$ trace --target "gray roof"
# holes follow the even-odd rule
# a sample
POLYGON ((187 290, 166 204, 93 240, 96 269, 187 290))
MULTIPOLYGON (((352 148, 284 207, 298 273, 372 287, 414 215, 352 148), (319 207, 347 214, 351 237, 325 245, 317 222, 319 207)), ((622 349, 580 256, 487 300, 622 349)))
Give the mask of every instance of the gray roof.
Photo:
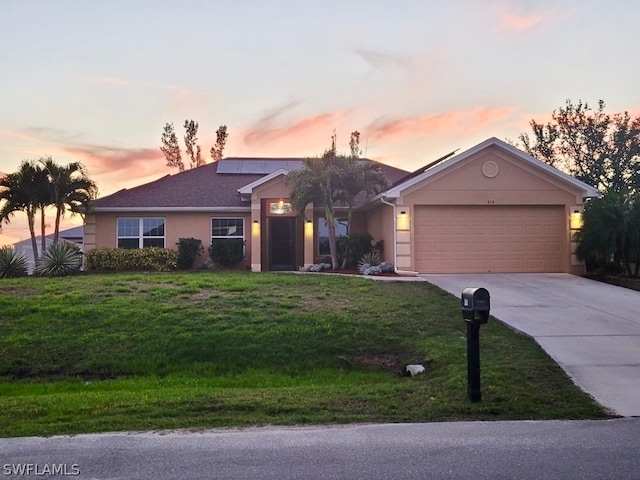
MULTIPOLYGON (((167 175, 155 181, 129 189, 124 189, 110 195, 97 199, 94 203, 94 210, 125 209, 193 209, 250 207, 249 202, 242 200, 238 189, 286 166, 290 168, 300 168, 303 158, 244 158, 232 157, 172 175, 167 175)), ((406 171, 380 163, 374 162, 381 167, 391 184, 407 175, 406 171)))

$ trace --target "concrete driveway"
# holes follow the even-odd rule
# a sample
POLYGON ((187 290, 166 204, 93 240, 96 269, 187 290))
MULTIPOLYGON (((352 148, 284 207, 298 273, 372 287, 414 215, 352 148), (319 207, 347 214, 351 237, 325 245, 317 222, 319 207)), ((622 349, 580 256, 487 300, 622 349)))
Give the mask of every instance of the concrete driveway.
POLYGON ((513 328, 532 337, 571 377, 578 386, 591 395, 601 404, 622 416, 640 416, 640 293, 567 274, 425 274, 421 278, 459 297, 465 287, 484 287, 489 291, 491 298, 491 314, 513 328))

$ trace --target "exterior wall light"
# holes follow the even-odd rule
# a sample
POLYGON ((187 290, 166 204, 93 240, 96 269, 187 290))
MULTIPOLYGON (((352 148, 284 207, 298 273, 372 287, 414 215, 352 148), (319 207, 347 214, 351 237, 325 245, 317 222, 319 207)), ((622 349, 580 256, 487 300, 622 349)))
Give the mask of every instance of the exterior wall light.
POLYGON ((410 220, 409 216, 405 210, 401 210, 399 214, 397 220, 397 229, 400 230, 410 230, 410 220))
POLYGON ((571 214, 570 221, 570 228, 573 230, 578 230, 582 228, 583 226, 583 214, 582 212, 578 210, 574 210, 571 214))

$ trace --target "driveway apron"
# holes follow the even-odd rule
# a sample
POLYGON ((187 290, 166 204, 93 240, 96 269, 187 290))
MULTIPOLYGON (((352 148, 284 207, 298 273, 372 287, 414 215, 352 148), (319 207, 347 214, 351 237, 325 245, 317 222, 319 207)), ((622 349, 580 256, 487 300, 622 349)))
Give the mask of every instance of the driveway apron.
POLYGON ((459 297, 466 287, 485 287, 491 294, 491 314, 502 322, 531 337, 567 372, 576 384, 602 405, 622 416, 640 416, 640 292, 635 291, 567 274, 422 274, 425 280, 459 297))

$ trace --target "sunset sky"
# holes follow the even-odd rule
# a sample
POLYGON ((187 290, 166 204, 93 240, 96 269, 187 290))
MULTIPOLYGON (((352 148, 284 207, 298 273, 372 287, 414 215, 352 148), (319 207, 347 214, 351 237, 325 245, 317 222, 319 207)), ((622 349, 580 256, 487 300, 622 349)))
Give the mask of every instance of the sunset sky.
MULTIPOLYGON (((548 0, 518 0, 384 1, 372 0, 172 1, 0 0, 0 172, 14 172, 22 160, 51 155, 59 163, 83 161, 103 196, 177 171, 167 167, 159 147, 163 124, 173 122, 180 137, 185 118, 200 122, 199 143, 207 155, 218 127, 227 124, 229 136, 224 156, 320 156, 335 129, 339 150, 347 152, 350 131, 359 130, 364 156, 410 171, 456 149, 465 150, 490 137, 515 140, 533 118, 544 120, 568 99, 587 101, 594 106, 603 98, 610 113, 625 111, 640 115, 640 3, 636 1, 548 0)), ((18 217, 1 227, 0 245, 29 237, 24 221, 18 217)), ((65 228, 80 223, 78 218, 65 221, 65 228)))

